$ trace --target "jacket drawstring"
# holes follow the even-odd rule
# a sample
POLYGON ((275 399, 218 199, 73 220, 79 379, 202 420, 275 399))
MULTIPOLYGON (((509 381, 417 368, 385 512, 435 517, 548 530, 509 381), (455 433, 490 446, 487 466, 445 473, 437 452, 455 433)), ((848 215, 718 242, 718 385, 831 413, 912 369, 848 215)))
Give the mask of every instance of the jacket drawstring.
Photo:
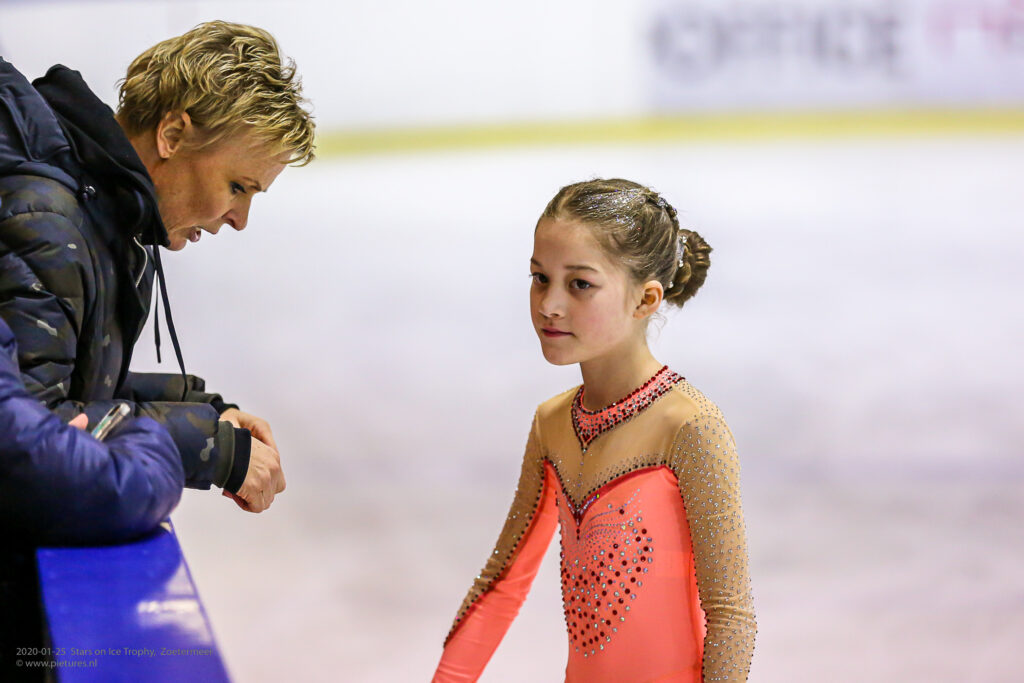
POLYGON ((162 299, 168 330, 183 379, 182 401, 185 401, 188 389, 188 383, 181 351, 173 323, 160 255, 160 245, 153 245, 154 262, 159 290, 155 320, 156 347, 159 361, 159 300, 162 299))
MULTIPOLYGON (((161 343, 159 325, 159 296, 155 299, 154 316, 154 323, 155 343, 157 362, 161 364, 162 360, 160 350, 161 343)), ((133 241, 143 254, 144 259, 142 267, 139 271, 139 273, 135 280, 135 286, 138 288, 145 273, 146 268, 148 264, 148 252, 143 246, 137 237, 133 237, 133 241)))
POLYGON ((148 253, 137 237, 133 237, 133 241, 143 254, 144 259, 142 268, 140 270, 138 275, 135 280, 135 286, 138 288, 145 273, 146 268, 148 264, 148 253))
MULTIPOLYGON (((162 363, 160 348, 161 347, 160 324, 159 320, 160 304, 160 297, 158 293, 154 300, 154 337, 157 362, 162 363)), ((157 248, 155 245, 154 250, 157 248)))

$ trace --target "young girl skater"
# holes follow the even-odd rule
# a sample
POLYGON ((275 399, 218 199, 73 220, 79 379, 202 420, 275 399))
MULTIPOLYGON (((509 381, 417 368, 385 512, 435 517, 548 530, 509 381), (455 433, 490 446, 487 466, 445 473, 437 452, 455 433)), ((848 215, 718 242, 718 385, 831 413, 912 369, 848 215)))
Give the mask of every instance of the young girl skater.
POLYGON ((545 359, 556 365, 579 363, 584 383, 539 405, 534 419, 513 504, 495 549, 460 607, 433 681, 476 681, 524 601, 557 524, 561 533, 561 582, 569 648, 566 682, 746 681, 756 631, 739 488, 739 463, 731 433, 718 408, 679 375, 653 358, 646 341, 646 324, 663 302, 681 307, 705 281, 711 248, 694 232, 680 228, 673 208, 653 190, 627 180, 596 180, 563 187, 549 203, 536 227, 531 270, 531 315, 545 359))

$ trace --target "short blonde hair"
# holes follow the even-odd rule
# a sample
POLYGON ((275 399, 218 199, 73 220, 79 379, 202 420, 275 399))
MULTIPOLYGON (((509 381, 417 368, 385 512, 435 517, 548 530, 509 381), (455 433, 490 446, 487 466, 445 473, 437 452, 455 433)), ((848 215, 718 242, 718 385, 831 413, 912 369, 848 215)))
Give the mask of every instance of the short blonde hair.
POLYGON ((118 119, 131 135, 154 129, 168 112, 184 111, 204 133, 204 145, 232 134, 249 130, 259 142, 292 154, 290 164, 305 165, 314 159, 314 124, 311 114, 302 106, 306 101, 301 94, 301 79, 297 77, 293 60, 282 60, 276 40, 269 32, 255 27, 220 21, 212 21, 197 26, 183 35, 165 40, 143 52, 130 64, 126 77, 119 82, 118 119))

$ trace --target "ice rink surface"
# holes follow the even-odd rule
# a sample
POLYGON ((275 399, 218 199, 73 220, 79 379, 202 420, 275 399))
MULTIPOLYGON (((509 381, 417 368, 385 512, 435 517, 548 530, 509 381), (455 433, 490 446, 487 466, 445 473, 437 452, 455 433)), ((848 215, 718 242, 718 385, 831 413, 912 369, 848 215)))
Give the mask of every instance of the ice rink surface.
MULTIPOLYGON (((224 231, 165 259, 173 312, 188 368, 229 399, 272 422, 289 486, 265 515, 247 515, 213 492, 188 492, 173 517, 228 665, 237 681, 428 681, 456 609, 499 534, 514 487, 534 405, 579 382, 578 369, 547 366, 529 322, 526 293, 533 224, 546 202, 562 184, 599 175, 628 178, 654 185, 715 248, 708 281, 695 299, 651 334, 654 353, 720 404, 739 442, 759 633, 751 682, 1014 681, 1024 665, 1024 547, 1019 525, 1024 513, 1024 273, 1024 137, 979 137, 545 148, 322 160, 284 173, 256 203, 245 232, 224 231)), ((528 599, 482 681, 560 681, 566 660, 555 542, 528 599)), ((135 370, 156 369, 148 330, 137 345, 135 370)))

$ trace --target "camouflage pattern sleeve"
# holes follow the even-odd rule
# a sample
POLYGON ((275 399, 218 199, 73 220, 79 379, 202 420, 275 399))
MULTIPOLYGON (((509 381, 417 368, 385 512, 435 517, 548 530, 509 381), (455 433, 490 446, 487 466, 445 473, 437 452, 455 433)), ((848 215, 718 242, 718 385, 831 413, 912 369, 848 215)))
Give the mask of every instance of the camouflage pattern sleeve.
POLYGON ((74 250, 57 237, 60 232, 74 230, 73 222, 63 215, 52 213, 19 213, 0 220, 0 314, 18 341, 18 362, 25 386, 33 396, 50 406, 66 397, 71 389, 79 333, 85 316, 86 302, 94 280, 77 256, 78 244, 74 250), (45 270, 46 282, 41 279, 45 270))
MULTIPOLYGON (((0 218, 0 314, 17 339, 19 368, 26 390, 65 422, 82 412, 88 413, 90 424, 95 424, 116 402, 128 402, 134 416, 152 418, 168 429, 180 454, 188 487, 208 489, 219 472, 229 470, 234 454, 218 447, 228 441, 222 438, 218 445, 219 413, 210 401, 194 402, 115 400, 113 387, 102 387, 106 396, 77 385, 81 380, 75 373, 80 334, 89 304, 96 297, 94 276, 80 254, 86 250, 85 242, 68 241, 67 234, 78 234, 74 222, 66 216, 53 212, 25 211, 0 218)), ((193 388, 192 396, 205 397, 201 380, 193 388)))
POLYGON ((128 404, 134 417, 149 417, 167 429, 179 452, 184 470, 186 487, 198 489, 209 489, 213 484, 222 485, 218 480, 218 472, 229 471, 234 454, 219 433, 219 417, 213 407, 204 403, 158 402, 133 402, 114 399, 85 402, 65 398, 52 403, 48 407, 66 422, 76 415, 83 412, 89 416, 89 426, 94 426, 110 408, 119 403, 128 404))
POLYGON ((238 408, 237 404, 227 404, 219 394, 206 391, 205 382, 202 378, 190 374, 186 375, 187 385, 181 374, 174 373, 147 373, 129 372, 122 386, 118 388, 117 397, 136 402, 165 401, 182 401, 190 403, 206 403, 214 407, 218 414, 229 408, 238 408))

